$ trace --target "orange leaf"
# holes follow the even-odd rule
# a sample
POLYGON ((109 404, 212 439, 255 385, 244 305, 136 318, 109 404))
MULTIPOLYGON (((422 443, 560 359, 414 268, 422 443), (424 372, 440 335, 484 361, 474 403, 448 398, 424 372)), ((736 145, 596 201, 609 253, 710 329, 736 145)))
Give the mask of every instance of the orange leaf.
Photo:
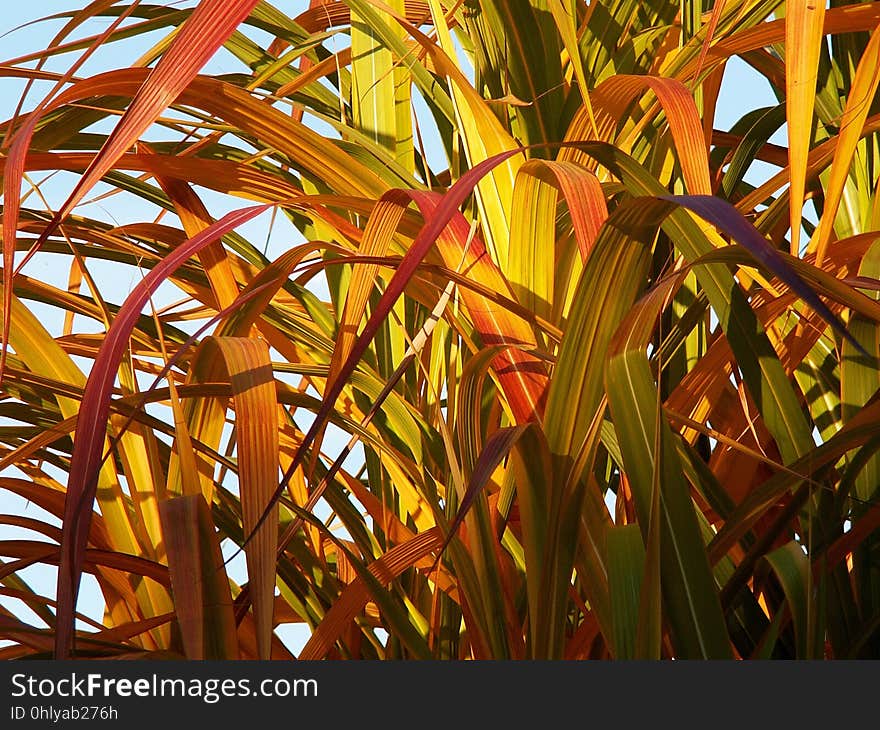
POLYGON ((57 212, 41 238, 45 239, 97 182, 111 169, 118 158, 123 155, 154 122, 163 111, 170 106, 206 63, 257 5, 260 0, 202 0, 181 28, 168 50, 148 76, 114 129, 65 202, 57 212))
MULTIPOLYGON (((268 507, 279 477, 279 425, 276 417, 277 409, 276 391, 268 347, 263 340, 237 337, 209 337, 200 345, 198 360, 208 363, 210 371, 225 368, 231 383, 236 415, 236 437, 238 449, 238 474, 244 533, 253 536, 245 546, 250 591, 253 601, 259 655, 262 660, 271 658, 275 577, 275 562, 278 531, 278 506, 268 507), (267 508, 270 515, 257 527, 258 522, 267 508)), ((194 363, 193 370, 199 370, 199 363, 194 363)))
MULTIPOLYGON (((346 587, 322 620, 299 655, 299 660, 323 658, 357 614, 365 607, 370 598, 370 592, 364 580, 360 576, 346 587)), ((388 583, 417 562, 441 546, 444 540, 439 528, 434 527, 392 548, 369 566, 369 572, 382 583, 388 583)))
MULTIPOLYGON (((755 27, 720 40, 710 48, 703 60, 713 65, 719 61, 776 44, 785 42, 786 36, 786 20, 761 22, 755 27)), ((850 32, 873 31, 880 22, 880 5, 875 3, 845 5, 828 9, 824 14, 823 32, 827 35, 832 35, 850 32)), ((696 72, 700 63, 700 59, 693 59, 684 66, 682 70, 674 75, 681 78, 688 78, 696 72)))
MULTIPOLYGON (((711 194, 707 146, 700 116, 692 95, 684 85, 676 79, 642 75, 617 75, 604 80, 592 93, 593 105, 600 137, 604 141, 613 141, 617 125, 634 100, 648 89, 654 92, 666 116, 676 148, 688 191, 692 194, 711 194)), ((586 141, 593 138, 585 111, 580 110, 573 120, 566 134, 566 141, 586 141)), ((573 147, 562 150, 558 159, 580 159, 577 150, 573 147)))
POLYGON ((785 21, 787 58, 786 69, 786 113, 789 139, 791 254, 798 255, 800 246, 801 223, 807 171, 808 157, 811 142, 819 57, 823 38, 824 0, 788 0, 785 21))
POLYGON ((809 249, 816 251, 816 266, 821 267, 833 228, 834 220, 840 203, 852 160, 863 131, 864 125, 880 80, 880 27, 874 31, 857 67, 840 125, 840 131, 831 168, 829 181, 826 187, 823 211, 815 237, 815 243, 811 242, 809 249))
POLYGON ((85 61, 136 7, 134 5, 122 12, 119 16, 101 35, 96 38, 88 50, 59 77, 52 91, 30 114, 26 122, 16 133, 9 151, 3 185, 4 206, 2 227, 3 279, 3 326, 0 342, 0 382, 5 366, 10 330, 13 284, 15 269, 14 258, 21 199, 21 183, 23 178, 25 157, 35 129, 45 112, 49 110, 51 96, 72 79, 85 61))

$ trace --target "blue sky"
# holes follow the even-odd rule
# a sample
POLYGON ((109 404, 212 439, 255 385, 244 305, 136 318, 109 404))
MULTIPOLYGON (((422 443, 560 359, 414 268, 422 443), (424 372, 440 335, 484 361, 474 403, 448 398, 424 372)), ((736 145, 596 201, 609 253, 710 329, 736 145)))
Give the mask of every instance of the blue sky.
MULTIPOLYGON (((40 23, 16 30, 12 29, 36 19, 77 7, 65 0, 29 0, 25 2, 5 1, 0 23, 0 49, 0 61, 4 62, 37 49, 48 47, 53 36, 64 24, 64 19, 40 23)), ((748 109, 776 103, 766 83, 737 58, 728 64, 721 98, 724 102, 717 109, 716 128, 727 129, 748 109)), ((97 188, 78 212, 117 223, 128 220, 151 220, 160 212, 157 208, 128 196, 118 196, 112 199, 95 200, 96 194, 107 188, 97 188)), ((129 65, 161 37, 161 33, 104 46, 79 74, 85 76, 105 70, 129 65)), ((239 229, 260 247, 266 243, 269 256, 294 244, 298 235, 280 215, 273 228, 268 214, 239 229)), ((46 256, 35 258, 27 272, 37 277, 66 287, 67 270, 46 256)), ((100 621, 103 603, 94 580, 86 576, 82 586, 79 610, 100 621)), ((43 566, 34 566, 23 571, 22 576, 44 595, 55 595, 55 570, 43 566)), ((10 118, 24 83, 0 78, 0 118, 10 118)), ((42 187, 52 205, 57 205, 71 189, 74 181, 73 174, 57 175, 42 187)), ((35 507, 0 490, 0 512, 24 514, 36 517, 47 518, 35 507)), ((200 191, 215 217, 243 204, 206 191, 200 191)), ((108 270, 105 281, 113 281, 116 289, 109 298, 119 302, 136 282, 131 272, 116 278, 108 270)), ((211 71, 226 72, 241 70, 231 55, 220 53, 209 65, 211 71)), ((278 632, 295 652, 306 638, 304 632, 287 627, 278 632)), ((294 16, 307 7, 306 0, 275 0, 274 5, 294 16)), ((25 619, 40 624, 31 613, 15 600, 0 597, 0 602, 25 619)), ((757 163, 749 178, 754 183, 768 175, 771 166, 757 163)), ((46 84, 34 88, 25 109, 31 108, 50 87, 46 84)), ((48 65, 49 69, 63 69, 71 62, 72 54, 53 59, 48 65)), ((33 534, 0 527, 0 536, 33 539, 33 534)), ((237 559, 230 570, 236 580, 245 581, 243 559, 237 559)), ((76 36, 100 31, 109 21, 93 21, 76 36)), ((60 322, 48 322, 49 330, 58 335, 60 322)), ((194 0, 188 0, 175 5, 192 7, 194 0)), ((172 298, 175 294, 168 289, 164 294, 172 298)))

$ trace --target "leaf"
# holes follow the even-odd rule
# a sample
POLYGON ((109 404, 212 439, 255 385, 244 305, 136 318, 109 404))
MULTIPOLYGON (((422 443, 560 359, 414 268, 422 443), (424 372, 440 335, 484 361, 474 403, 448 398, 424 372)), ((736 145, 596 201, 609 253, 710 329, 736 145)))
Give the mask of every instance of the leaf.
POLYGON ((596 105, 616 123, 630 104, 648 89, 654 92, 667 118, 687 187, 691 194, 708 195, 711 191, 707 151, 699 114, 692 95, 682 83, 674 79, 651 76, 617 75, 605 80, 595 91, 593 97, 596 105))
POLYGON ((674 437, 667 423, 661 419, 656 424, 656 388, 643 350, 620 350, 619 344, 608 363, 606 386, 626 469, 636 503, 643 536, 647 536, 653 478, 660 479, 660 509, 661 589, 677 656, 684 658, 731 658, 731 651, 717 590, 712 576, 687 485, 672 441, 674 437), (655 466, 662 471, 655 477, 655 466))
POLYGON ((208 506, 201 494, 176 497, 160 502, 159 509, 168 560, 176 614, 187 658, 199 660, 238 659, 238 646, 231 594, 218 539, 208 506))
MULTIPOLYGON (((362 574, 345 588, 343 593, 334 603, 299 654, 299 660, 318 659, 324 657, 341 633, 370 600, 371 586, 366 580, 366 575, 362 574)), ((391 548, 381 557, 368 566, 369 575, 383 584, 388 583, 417 561, 439 548, 443 540, 439 527, 419 534, 408 541, 391 548)))
MULTIPOLYGON (((607 514, 598 489, 592 482, 593 461, 605 406, 604 376, 609 343, 618 325, 637 297, 650 263, 650 249, 654 234, 645 237, 641 205, 623 204, 604 222, 578 281, 549 392, 543 427, 549 449, 553 456, 553 481, 545 486, 547 509, 546 526, 547 542, 543 559, 547 576, 542 583, 541 607, 547 606, 539 616, 545 624, 543 642, 534 637, 535 649, 544 658, 559 657, 564 645, 559 632, 563 622, 568 579, 575 556, 570 550, 580 526, 584 539, 582 561, 578 565, 586 570, 584 578, 592 594, 602 597, 605 592, 607 566, 601 545, 605 538, 607 514)), ((613 614, 600 603, 599 621, 604 633, 612 628, 613 614)))
POLYGON ((821 267, 833 230, 833 225, 840 203, 852 161, 868 115, 880 81, 878 70, 880 63, 880 29, 875 29, 859 61, 841 120, 839 138, 834 153, 829 182, 824 191, 824 204, 818 226, 807 250, 816 252, 816 266, 821 267))
MULTIPOLYGON (((164 586, 170 586, 168 571, 165 566, 146 559, 112 550, 89 548, 84 551, 83 567, 87 572, 96 573, 102 567, 116 571, 115 577, 108 573, 114 589, 123 589, 128 574, 149 578, 164 586)), ((15 540, 0 541, 0 554, 10 557, 25 559, 29 564, 39 562, 51 565, 60 565, 61 553, 55 545, 41 541, 15 540)), ((9 563, 0 568, 0 579, 24 566, 18 566, 13 563, 9 563)))
MULTIPOLYGON (((269 502, 279 471, 279 424, 273 415, 278 413, 275 384, 268 347, 263 340, 227 337, 211 337, 202 342, 197 358, 208 363, 221 361, 231 384, 236 417, 235 421, 238 463, 238 476, 244 533, 254 535, 245 549, 250 591, 253 602, 259 659, 271 659, 275 583, 275 569, 278 528, 278 506, 270 507, 269 502), (267 508, 269 515, 258 530, 255 525, 267 508)), ((192 369, 198 373, 204 368, 195 362, 192 369)))
MULTIPOLYGON (((845 490, 846 477, 840 481, 841 494, 852 494, 850 517, 853 526, 840 540, 861 535, 857 543, 853 543, 853 576, 863 612, 867 615, 875 612, 878 579, 869 559, 878 538, 862 531, 873 521, 866 518, 873 513, 880 473, 880 456, 873 454, 856 473, 852 481, 852 490, 845 490)), ((860 354, 846 341, 841 348, 839 363, 840 395, 840 422, 847 423, 856 416, 880 388, 877 356, 880 352, 880 317, 868 317, 866 312, 853 309, 849 323, 849 327, 854 336, 874 357, 869 359, 860 354)), ((880 242, 875 240, 870 246, 861 261, 858 271, 860 276, 876 279, 880 273, 880 242)), ((851 469, 855 469, 861 453, 849 459, 851 469)), ((869 292, 870 302, 875 303, 877 292, 869 292)))
POLYGON ((762 264, 789 287, 848 341, 866 356, 871 357, 852 336, 843 324, 780 255, 737 209, 725 201, 711 196, 664 196, 664 198, 691 210, 716 226, 743 246, 762 264))
POLYGON ((568 54, 579 89, 580 94, 594 135, 597 136, 596 125, 589 93, 589 85, 578 43, 577 32, 578 28, 577 13, 577 4, 575 0, 548 0, 549 7, 560 34, 565 50, 568 54))
MULTIPOLYGON (((475 44, 475 65, 479 76, 489 85, 487 91, 496 101, 503 97, 519 99, 511 113, 511 131, 526 146, 556 141, 564 100, 564 87, 558 82, 562 77, 561 53, 562 45, 557 24, 548 12, 547 3, 515 2, 484 0, 464 17, 475 44)), ((530 155, 548 156, 551 151, 543 147, 532 147, 530 155)), ((575 30, 570 19, 564 27, 575 30)))
POLYGON ((797 659, 812 659, 808 648, 810 644, 808 618, 813 600, 811 594, 810 561, 799 544, 793 540, 768 554, 764 557, 776 574, 782 586, 794 625, 797 645, 797 659))
MULTIPOLYGON (((337 331, 336 341, 328 375, 328 382, 335 382, 342 365, 349 354, 356 337, 358 326, 364 315, 379 272, 379 264, 361 264, 353 266, 337 331)), ((389 249, 392 237, 404 214, 408 196, 404 191, 392 190, 380 198, 372 211, 365 227, 359 252, 367 256, 385 256, 389 249)))
POLYGON ((607 533, 607 542, 610 596, 614 628, 613 653, 615 659, 637 659, 637 635, 642 625, 640 618, 640 596, 641 586, 645 572, 645 550, 638 524, 613 526, 607 533))
POLYGON ((464 494, 460 501, 457 513, 450 524, 447 535, 437 557, 438 561, 463 522, 477 496, 484 488, 498 466, 508 455, 526 426, 519 426, 499 429, 489 438, 480 454, 464 494))
POLYGON ((785 121, 785 108, 783 104, 773 107, 767 108, 754 122, 743 136, 741 141, 735 150, 722 180, 722 187, 726 197, 731 198, 743 179, 758 152, 785 121))
POLYGON ((558 243, 552 256, 548 256, 547 243, 556 239, 556 204, 561 193, 568 207, 581 261, 587 260, 601 226, 608 214, 603 189, 593 172, 569 162, 533 160, 524 164, 518 172, 515 184, 509 262, 507 267, 509 281, 520 303, 549 321, 558 322, 565 311, 560 299, 564 302, 568 294, 567 287, 561 292, 556 292, 556 279, 564 284, 566 271, 562 270, 557 275, 558 260, 564 256, 558 243))
POLYGON ((801 221, 807 171, 807 159, 813 136, 813 120, 820 52, 824 41, 823 26, 826 4, 817 0, 789 0, 786 4, 785 31, 786 65, 786 113, 789 141, 791 254, 797 256, 800 250, 801 221))
POLYGON ((181 28, 170 46, 134 97, 120 120, 67 199, 58 210, 42 235, 40 240, 45 240, 53 230, 71 211, 85 195, 111 168, 115 162, 154 122, 161 112, 171 105, 202 67, 254 8, 260 0, 202 0, 181 28))
POLYGON ((449 80, 456 117, 458 134, 471 170, 484 161, 497 160, 476 185, 477 200, 481 213, 485 241, 491 256, 503 268, 508 258, 508 242, 513 188, 516 171, 521 163, 519 146, 505 129, 454 62, 455 49, 440 0, 428 0, 438 40, 437 44, 429 42, 426 36, 413 26, 407 27, 408 32, 430 55, 435 65, 449 80))
MULTIPOLYGON (((206 211, 196 210, 199 203, 192 199, 192 192, 186 194, 181 187, 184 181, 220 192, 229 193, 258 202, 276 202, 293 198, 302 194, 301 189, 288 180, 282 179, 233 160, 209 159, 192 156, 138 153, 125 153, 114 164, 113 169, 147 172, 155 175, 165 191, 178 207, 191 212, 185 226, 189 228, 193 214, 199 215, 206 226, 210 221, 206 211)), ((32 152, 25 159, 25 171, 54 170, 84 171, 93 158, 91 154, 79 152, 32 152)), ((8 160, 0 159, 0 171, 5 169, 8 160)), ((139 141, 138 150, 146 149, 145 143, 139 141)), ((126 231, 133 226, 127 225, 126 231)))
MULTIPOLYGON (((161 176, 156 178, 161 187, 174 203, 176 212, 180 218, 187 236, 192 238, 209 226, 212 220, 204 204, 188 184, 181 179, 161 176)), ((219 239, 198 253, 198 257, 206 272, 212 289, 217 299, 218 309, 229 306, 238 296, 238 288, 222 242, 219 239)), ((141 145, 150 154, 149 145, 141 145)), ((188 175, 185 179, 191 179, 188 175)))
POLYGON ((255 206, 230 213, 175 250, 137 284, 120 309, 106 336, 87 380, 80 412, 80 422, 69 469, 69 480, 63 521, 64 537, 62 541, 57 593, 59 603, 55 653, 58 658, 68 656, 72 641, 72 617, 78 591, 79 579, 97 485, 99 467, 102 461, 101 448, 104 443, 109 412, 109 398, 118 365, 142 309, 157 286, 192 255, 214 241, 216 237, 266 210, 268 206, 255 206))
MULTIPOLYGON (((552 557, 553 527, 551 522, 549 486, 556 483, 552 457, 543 432, 532 424, 518 439, 511 453, 511 466, 515 480, 521 527, 521 541, 523 546, 528 607, 530 658, 538 658, 547 653, 544 647, 550 644, 550 639, 544 637, 554 629, 547 615, 547 588, 552 582, 552 566, 548 564, 547 557, 552 557)), ((601 609, 608 606, 608 589, 607 580, 597 591, 594 583, 585 578, 591 602, 595 599, 600 618, 607 618, 609 612, 601 609)))
MULTIPOLYGON (((364 16, 359 15, 356 8, 351 15, 351 87, 353 124, 380 145, 389 149, 396 159, 411 172, 413 168, 413 134, 409 94, 410 78, 406 66, 396 64, 390 49, 385 48, 376 30, 377 25, 387 23, 380 10, 364 16)), ((399 11, 403 10, 403 0, 388 0, 390 6, 399 11)), ((402 36, 403 29, 396 26, 388 30, 402 36)))

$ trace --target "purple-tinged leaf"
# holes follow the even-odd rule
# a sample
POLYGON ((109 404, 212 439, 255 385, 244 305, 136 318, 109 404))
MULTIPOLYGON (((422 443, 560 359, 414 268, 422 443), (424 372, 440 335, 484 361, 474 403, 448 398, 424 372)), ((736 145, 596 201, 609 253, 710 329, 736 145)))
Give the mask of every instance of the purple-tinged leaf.
POLYGON ((732 205, 723 199, 706 195, 683 195, 681 196, 663 196, 659 199, 670 201, 695 213, 743 246, 756 260, 785 284, 860 352, 867 357, 871 357, 848 331, 845 326, 824 303, 811 287, 788 265, 780 254, 754 226, 732 205))

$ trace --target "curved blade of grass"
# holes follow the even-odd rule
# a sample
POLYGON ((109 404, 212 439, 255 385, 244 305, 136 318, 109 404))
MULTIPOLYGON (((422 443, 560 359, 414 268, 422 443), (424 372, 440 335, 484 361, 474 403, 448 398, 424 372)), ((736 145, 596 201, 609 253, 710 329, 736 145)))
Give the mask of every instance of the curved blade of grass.
POLYGON ((581 450, 603 394, 602 380, 607 347, 620 320, 635 300, 650 263, 650 242, 633 238, 633 230, 644 231, 642 211, 638 205, 627 205, 611 216, 601 230, 593 251, 580 278, 560 351, 559 359, 549 391, 544 428, 551 451, 555 454, 574 458, 581 450), (616 276, 621 271, 629 272, 626 277, 616 276))
POLYGON ((556 206, 560 192, 567 203, 581 260, 586 260, 596 238, 601 225, 608 216, 604 193, 598 180, 591 171, 569 162, 533 160, 524 164, 518 172, 514 188, 514 196, 508 278, 519 301, 530 310, 550 321, 556 321, 555 312, 561 313, 563 308, 558 305, 559 293, 555 292, 557 260, 561 254, 549 256, 546 247, 548 241, 554 241, 556 237, 556 206))
POLYGON ((466 490, 460 501, 458 509, 450 525, 446 536, 436 559, 438 561, 464 521, 476 498, 485 487, 494 472, 501 462, 505 460, 526 426, 524 424, 519 426, 503 428, 493 433, 487 441, 477 460, 466 490))
MULTIPOLYGON (((635 562, 634 569, 638 566, 638 552, 641 547, 643 568, 638 596, 638 612, 634 640, 634 658, 659 660, 661 656, 663 635, 662 570, 662 524, 660 470, 655 463, 649 522, 643 545, 641 534, 636 530, 639 539, 637 548, 633 537, 628 538, 632 544, 630 561, 635 562)), ((662 417, 658 408, 656 422, 662 417)))
MULTIPOLYGON (((561 3, 511 3, 504 0, 484 0, 465 18, 476 48, 475 66, 480 77, 488 81, 488 94, 497 97, 512 97, 521 101, 510 105, 511 128, 525 146, 555 141, 558 137, 558 127, 565 99, 563 85, 559 83, 562 73, 561 55, 562 45, 559 28, 551 15, 553 6, 561 3)), ((548 156, 547 148, 536 147, 529 152, 536 156, 548 156)), ((571 18, 562 24, 573 37, 575 29, 571 18)), ((563 20, 566 11, 561 9, 563 20)))
POLYGON ((279 432, 277 420, 272 417, 278 410, 274 380, 268 347, 263 341, 249 338, 216 337, 206 339, 201 346, 200 357, 210 362, 220 353, 231 384, 236 417, 236 438, 238 449, 238 475, 244 532, 255 533, 245 552, 257 634, 258 654, 261 659, 269 659, 271 655, 275 578, 275 559, 279 518, 277 505, 270 510, 270 515, 258 531, 255 524, 266 508, 279 474, 279 432))
POLYGON ((259 0, 202 0, 181 28, 168 49, 146 79, 112 132, 69 196, 58 210, 42 235, 40 240, 45 240, 86 194, 112 167, 115 162, 154 122, 161 113, 172 104, 203 66, 258 4, 259 0))
POLYGON ((519 154, 505 154, 518 149, 518 145, 492 112, 453 60, 456 53, 443 8, 438 0, 428 0, 437 36, 437 43, 430 42, 428 38, 413 26, 407 27, 408 32, 431 56, 437 69, 448 78, 451 88, 459 135, 471 169, 486 160, 498 159, 504 153, 504 163, 493 164, 476 186, 477 199, 483 222, 483 232, 487 247, 494 260, 504 269, 508 256, 509 227, 515 174, 521 162, 519 154))
POLYGON ((816 266, 821 267, 833 230, 833 225, 856 148, 861 137, 865 121, 871 108, 871 101, 875 96, 880 80, 880 28, 874 30, 861 58, 853 79, 840 125, 839 139, 835 150, 829 180, 824 192, 824 203, 818 227, 814 235, 816 241, 811 241, 808 250, 816 252, 816 266))
MULTIPOLYGON (((167 567, 150 560, 112 550, 103 550, 95 548, 89 548, 84 551, 83 567, 85 571, 94 573, 101 567, 112 569, 119 576, 114 583, 114 588, 121 587, 125 580, 124 574, 147 577, 166 587, 171 587, 167 567)), ((0 543, 0 554, 16 558, 25 558, 50 565, 60 565, 61 553, 57 546, 41 542, 22 540, 7 540, 0 543)), ((0 569, 0 578, 16 570, 14 565, 10 570, 10 563, 0 569)))
POLYGON ((660 513, 661 589, 677 652, 681 657, 730 658, 731 651, 717 590, 709 565, 690 495, 674 445, 672 432, 665 420, 656 418, 656 387, 643 349, 647 343, 638 334, 620 331, 608 363, 606 386, 626 469, 638 510, 643 535, 647 534, 650 521, 650 505, 654 479, 660 479, 660 513))
MULTIPOLYGON (((299 654, 301 660, 323 658, 344 630, 369 601, 373 591, 364 574, 360 576, 345 588, 343 593, 334 603, 299 654)), ((368 566, 368 572, 373 579, 384 585, 400 575, 403 571, 438 548, 444 542, 439 526, 420 533, 407 542, 397 545, 389 550, 381 557, 368 566)))
MULTIPOLYGON (((548 445, 554 457, 554 481, 546 486, 548 546, 545 555, 548 579, 542 586, 542 620, 549 626, 543 643, 532 637, 540 656, 557 658, 565 645, 558 629, 562 624, 573 555, 568 548, 575 543, 579 522, 587 541, 579 547, 583 554, 579 563, 590 592, 600 597, 604 595, 607 570, 604 551, 595 547, 603 542, 607 527, 599 515, 608 510, 589 502, 599 496, 597 488, 591 482, 594 456, 605 406, 604 372, 608 347, 616 328, 635 300, 647 274, 656 229, 645 225, 643 205, 627 202, 617 208, 601 228, 577 285, 549 392, 546 416, 543 423, 548 445)), ((610 613, 598 616, 604 632, 612 630, 610 613)))
POLYGON ((595 119, 589 92, 589 85, 578 42, 577 0, 548 0, 549 7, 560 34, 563 45, 568 55, 579 90, 594 136, 598 136, 595 119))
POLYGON ((808 603, 812 603, 812 598, 809 594, 811 582, 810 575, 810 562, 799 543, 791 541, 764 556, 782 585, 794 625, 798 659, 812 659, 808 650, 809 643, 809 628, 807 619, 809 610, 808 603))
MULTIPOLYGON (((511 453, 511 465, 515 479, 520 519, 526 576, 526 585, 528 604, 530 643, 534 644, 536 638, 541 632, 541 592, 545 584, 542 574, 546 571, 545 559, 548 549, 549 511, 548 486, 554 483, 552 458, 543 431, 532 425, 521 435, 511 453)), ((604 586, 605 599, 607 603, 607 586, 604 586)))
POLYGON ((708 154, 699 113, 691 93, 682 83, 674 79, 653 76, 620 74, 607 79, 595 90, 594 97, 597 107, 601 103, 604 111, 616 121, 620 119, 631 103, 647 89, 654 92, 667 118, 688 191, 693 194, 711 194, 711 184, 709 176, 708 154))
POLYGON ((610 403, 620 441, 624 461, 639 513, 639 521, 644 534, 650 521, 648 506, 651 498, 655 459, 660 470, 661 548, 661 588, 678 656, 696 658, 730 658, 731 651, 717 590, 709 566, 690 496, 672 440, 673 435, 666 422, 661 419, 659 437, 655 421, 656 387, 642 351, 625 351, 610 358, 606 380, 610 403), (660 451, 656 454, 654 442, 659 438, 660 451))
POLYGON ((104 442, 109 412, 109 398, 117 368, 141 311, 158 285, 192 255, 224 233, 267 210, 269 206, 262 205, 243 209, 228 214, 193 239, 178 247, 159 264, 134 288, 117 314, 96 358, 87 382, 80 411, 81 418, 71 460, 63 524, 64 534, 57 592, 59 604, 55 654, 59 658, 67 657, 73 637, 72 617, 78 591, 79 579, 97 485, 97 474, 102 459, 101 447, 104 442))
POLYGON ((743 136, 730 161, 722 180, 722 189, 728 198, 732 196, 741 182, 758 152, 785 121, 785 108, 783 104, 769 108, 754 123, 743 136))
MULTIPOLYGON (((340 477, 372 518, 383 526, 391 541, 397 544, 407 542, 415 537, 416 533, 411 530, 394 515, 390 514, 386 506, 359 480, 341 471, 340 477)), ((426 556, 413 564, 429 576, 430 580, 446 593, 456 602, 460 602, 459 589, 456 577, 446 566, 426 556)))
POLYGON ((870 357, 858 341, 854 339, 845 326, 818 296, 815 292, 782 257, 779 253, 735 207, 725 201, 712 196, 669 196, 664 198, 693 211, 734 239, 747 250, 765 267, 784 283, 815 311, 832 327, 865 356, 870 357))
MULTIPOLYGON (((412 173, 414 163, 409 72, 405 65, 398 65, 392 55, 391 49, 385 48, 376 30, 378 24, 387 25, 386 20, 378 10, 371 18, 358 15, 355 4, 351 17, 351 73, 352 121, 355 126, 372 138, 374 142, 388 149, 401 164, 412 173)), ((400 13, 404 10, 404 0, 388 0, 388 4, 400 13)), ((403 28, 388 26, 388 32, 403 36, 403 28)))
MULTIPOLYGON (((334 382, 356 338, 357 328, 363 317, 379 270, 378 264, 361 264, 353 267, 337 332, 336 341, 328 375, 328 382, 334 382)), ((364 230, 359 252, 366 256, 383 256, 388 251, 392 237, 403 216, 409 198, 403 191, 392 190, 381 197, 371 213, 364 230)))

